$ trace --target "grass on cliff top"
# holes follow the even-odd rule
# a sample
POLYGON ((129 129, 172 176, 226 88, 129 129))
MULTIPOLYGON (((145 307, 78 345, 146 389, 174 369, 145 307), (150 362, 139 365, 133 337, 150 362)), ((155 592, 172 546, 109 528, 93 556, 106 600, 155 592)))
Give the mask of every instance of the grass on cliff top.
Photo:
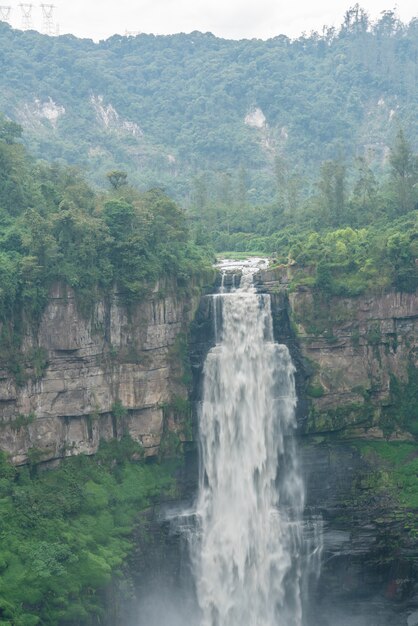
POLYGON ((138 512, 150 506, 156 499, 173 495, 175 462, 150 465, 143 462, 130 462, 133 442, 130 440, 104 445, 96 457, 80 456, 65 460, 58 469, 36 473, 28 467, 15 468, 8 463, 3 455, 0 460, 0 626, 19 626, 100 623, 103 616, 105 588, 114 576, 121 576, 121 566, 132 548, 131 534, 136 523, 138 512))
POLYGON ((402 442, 371 441, 367 442, 359 442, 356 444, 362 455, 376 470, 380 475, 381 480, 380 482, 381 486, 391 492, 402 507, 413 509, 418 509, 418 445, 412 442, 402 442))
POLYGON ((254 252, 254 251, 249 252, 231 251, 222 252, 216 253, 216 257, 217 261, 225 259, 232 260, 244 260, 251 257, 258 257, 265 258, 266 256, 265 251, 258 251, 254 252))

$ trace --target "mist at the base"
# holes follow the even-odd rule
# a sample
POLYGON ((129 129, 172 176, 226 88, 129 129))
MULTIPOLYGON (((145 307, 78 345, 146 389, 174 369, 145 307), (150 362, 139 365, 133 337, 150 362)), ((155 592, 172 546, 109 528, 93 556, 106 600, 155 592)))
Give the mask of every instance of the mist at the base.
MULTIPOLYGON (((167 589, 157 583, 143 598, 136 609, 134 618, 127 624, 122 626, 201 626, 201 616, 193 598, 187 597, 183 590, 167 589)), ((382 598, 376 597, 374 602, 365 603, 360 600, 350 603, 342 602, 341 606, 329 607, 325 600, 325 606, 317 605, 309 608, 305 607, 306 611, 302 626, 393 626, 397 624, 396 617, 396 607, 393 607, 393 611, 388 612, 388 606, 384 609, 380 606, 382 598)), ((417 621, 411 620, 411 626, 418 626, 418 615, 413 614, 417 621)), ((256 626, 264 626, 262 623, 256 626)))
POLYGON ((200 622, 200 617, 198 609, 192 598, 187 598, 183 592, 165 588, 157 583, 152 590, 149 590, 144 597, 137 609, 137 619, 132 622, 132 626, 199 626, 200 622))

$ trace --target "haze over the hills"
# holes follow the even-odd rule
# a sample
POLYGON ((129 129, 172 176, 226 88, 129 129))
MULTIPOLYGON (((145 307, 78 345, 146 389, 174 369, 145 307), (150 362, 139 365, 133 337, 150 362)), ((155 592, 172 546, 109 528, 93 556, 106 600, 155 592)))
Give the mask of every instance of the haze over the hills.
MULTIPOLYGON (((208 31, 220 37, 236 39, 245 38, 259 38, 264 39, 283 34, 292 38, 298 37, 302 32, 321 31, 324 24, 330 26, 339 27, 343 16, 349 5, 345 0, 318 0, 314 6, 307 0, 297 0, 291 3, 274 0, 261 0, 257 2, 232 0, 226 4, 220 0, 180 0, 174 3, 170 0, 165 0, 133 2, 125 0, 115 3, 109 0, 85 2, 81 0, 75 0, 70 3, 60 0, 55 3, 54 24, 58 24, 61 33, 72 33, 79 37, 92 38, 96 40, 107 38, 116 33, 123 34, 127 31, 160 34, 172 34, 177 32, 208 31)), ((379 18, 382 12, 395 9, 401 20, 408 21, 418 15, 416 4, 413 0, 397 0, 396 5, 388 0, 365 0, 360 3, 373 20, 379 18)), ((10 4, 12 8, 10 22, 15 28, 20 28, 22 24, 21 13, 18 0, 13 0, 10 4)), ((35 29, 42 30, 43 26, 41 8, 34 6, 32 12, 32 22, 35 29)))
POLYGON ((373 23, 362 10, 352 9, 340 30, 325 29, 323 36, 311 35, 292 41, 283 36, 267 41, 256 40, 228 41, 208 33, 128 37, 115 36, 98 44, 66 35, 58 38, 13 29, 0 23, 0 56, 4 70, 0 76, 0 110, 23 126, 24 137, 34 156, 81 165, 96 183, 103 186, 106 172, 117 167, 128 172, 130 181, 145 189, 157 185, 187 204, 194 187, 194 178, 203 176, 210 197, 229 195, 228 187, 244 187, 251 203, 270 201, 276 191, 276 158, 284 159, 291 173, 296 166, 298 178, 314 181, 322 161, 342 156, 348 160, 356 156, 366 156, 377 170, 383 166, 396 133, 402 126, 415 149, 418 142, 416 107, 418 96, 417 20, 402 24, 391 11, 373 23))

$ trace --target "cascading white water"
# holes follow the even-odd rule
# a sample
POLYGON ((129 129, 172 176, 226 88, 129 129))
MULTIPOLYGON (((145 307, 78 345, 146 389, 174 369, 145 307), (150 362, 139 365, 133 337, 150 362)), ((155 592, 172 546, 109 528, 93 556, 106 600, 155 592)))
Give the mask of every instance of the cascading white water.
POLYGON ((195 548, 195 574, 198 600, 202 615, 201 626, 302 626, 301 580, 303 485, 298 468, 293 437, 296 399, 293 367, 287 347, 274 343, 269 295, 257 293, 253 285, 253 269, 243 272, 240 287, 213 296, 216 343, 207 356, 204 369, 204 384, 200 422, 201 471, 197 511, 200 526, 199 539, 195 548))

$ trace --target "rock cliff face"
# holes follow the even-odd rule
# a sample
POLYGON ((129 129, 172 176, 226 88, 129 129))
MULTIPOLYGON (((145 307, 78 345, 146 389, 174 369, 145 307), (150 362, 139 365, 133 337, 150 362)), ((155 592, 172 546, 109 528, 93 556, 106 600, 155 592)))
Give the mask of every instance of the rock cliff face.
POLYGON ((301 430, 305 433, 339 433, 354 437, 404 439, 412 439, 409 429, 414 429, 413 420, 392 410, 394 403, 399 400, 396 396, 403 387, 411 385, 418 362, 418 294, 393 292, 380 295, 361 296, 356 298, 325 297, 306 289, 287 295, 287 277, 281 270, 260 272, 258 288, 271 293, 276 339, 290 344, 297 371, 300 407, 301 430))
MULTIPOLYGON (((416 375, 418 302, 416 295, 395 293, 351 299, 321 299, 306 290, 287 295, 287 276, 280 271, 259 272, 258 289, 271 293, 275 339, 288 345, 297 370, 299 441, 307 494, 307 515, 320 515, 324 523, 322 568, 308 622, 309 626, 418 625, 418 528, 416 513, 418 507, 417 454, 418 417, 414 393, 418 384, 416 375), (401 446, 394 456, 404 456, 405 463, 392 470, 387 448, 383 459, 379 446, 401 446)), ((0 371, 0 449, 7 450, 16 464, 32 461, 49 461, 81 453, 94 454, 101 440, 118 438, 127 433, 142 443, 146 455, 156 455, 165 438, 176 444, 192 437, 184 402, 187 392, 184 375, 185 336, 190 335, 190 361, 193 378, 192 402, 197 405, 201 398, 202 367, 207 352, 213 344, 213 299, 177 296, 170 285, 160 285, 141 303, 127 307, 118 293, 97 302, 89 318, 80 314, 72 290, 56 284, 38 327, 23 333, 21 351, 22 371, 17 375, 4 367, 0 371)), ((197 476, 196 455, 191 449, 186 496, 193 493, 197 476)), ((178 547, 172 553, 177 564, 178 547)))
POLYGON ((168 432, 175 433, 182 439, 185 423, 176 420, 175 399, 186 395, 183 377, 184 338, 198 302, 198 297, 178 297, 170 284, 160 284, 140 303, 128 306, 124 304, 121 294, 115 293, 107 300, 99 300, 88 319, 80 314, 75 296, 71 289, 59 284, 51 290, 47 306, 36 329, 28 327, 24 333, 20 354, 22 370, 18 379, 7 370, 4 362, 0 373, 0 448, 9 453, 14 464, 22 464, 29 460, 48 461, 81 453, 91 454, 97 451, 100 441, 128 434, 143 444, 145 455, 156 455, 163 436, 168 432))
POLYGON ((393 388, 396 380, 398 386, 408 384, 409 372, 417 367, 418 325, 418 298, 416 294, 402 293, 389 293, 379 296, 374 295, 348 299, 342 298, 332 298, 326 302, 316 299, 312 293, 303 292, 290 295, 290 305, 297 328, 297 333, 302 352, 307 364, 307 372, 310 376, 307 392, 310 397, 311 408, 305 431, 313 432, 345 431, 351 435, 381 438, 386 435, 394 439, 411 438, 407 431, 411 425, 401 418, 389 420, 388 409, 393 403, 393 388))
MULTIPOLYGON (((412 424, 398 413, 399 398, 395 397, 394 388, 407 388, 415 363, 418 309, 416 296, 394 293, 365 298, 316 301, 312 293, 305 291, 288 295, 286 275, 269 271, 258 274, 258 289, 271 295, 275 339, 289 346, 296 369, 299 453, 306 487, 306 526, 308 534, 312 533, 313 520, 321 519, 322 565, 320 579, 312 582, 305 614, 306 626, 415 626, 418 622, 418 529, 413 521, 416 516, 413 500, 406 502, 399 499, 399 493, 407 491, 407 486, 399 483, 402 473, 397 467, 395 480, 391 483, 389 466, 379 455, 382 449, 400 455, 413 464, 416 455, 414 433, 408 430, 412 424)), ((194 384, 192 399, 197 407, 201 398, 202 369, 205 357, 213 342, 213 298, 203 297, 191 328, 191 361, 194 384)), ((408 474, 409 487, 418 494, 418 482, 415 474, 408 474)), ((175 564, 181 562, 180 542, 173 550, 175 564)), ((167 555, 166 541, 160 551, 167 555)), ((170 530, 168 537, 177 536, 170 530)))

